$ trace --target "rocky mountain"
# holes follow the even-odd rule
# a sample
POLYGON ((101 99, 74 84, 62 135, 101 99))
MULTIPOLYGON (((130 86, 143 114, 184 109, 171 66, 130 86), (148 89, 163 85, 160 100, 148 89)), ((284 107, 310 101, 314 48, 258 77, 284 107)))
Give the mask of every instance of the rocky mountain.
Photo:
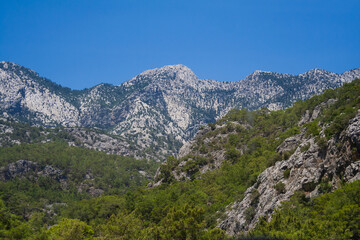
MULTIPOLYGON (((336 189, 340 187, 342 182, 351 182, 360 179, 360 161, 358 160, 360 139, 360 110, 355 117, 349 121, 347 128, 341 132, 338 137, 332 138, 324 144, 316 140, 315 136, 310 136, 302 132, 285 140, 278 148, 277 151, 284 152, 291 150, 295 150, 288 160, 279 161, 273 166, 267 169, 258 176, 257 181, 254 185, 246 190, 244 198, 230 205, 226 213, 227 218, 219 224, 219 227, 225 230, 230 235, 235 235, 249 231, 255 228, 260 217, 267 217, 268 221, 272 220, 271 215, 280 205, 283 201, 287 201, 297 191, 304 191, 306 197, 312 198, 327 191, 336 189), (253 210, 250 221, 249 218, 249 208, 253 210)), ((319 135, 325 136, 324 132, 326 127, 323 125, 319 135)))
MULTIPOLYGON (((360 78, 339 88, 326 90, 323 94, 295 103, 290 108, 274 111, 264 108, 253 111, 245 109, 232 109, 214 123, 201 127, 195 138, 181 148, 178 158, 170 157, 162 165, 149 160, 140 160, 107 153, 128 154, 126 148, 141 147, 121 136, 108 134, 116 128, 105 129, 50 125, 50 127, 31 126, 18 120, 16 111, 4 114, 0 122, 0 208, 3 216, 0 220, 1 238, 32 238, 51 239, 61 235, 64 230, 91 238, 118 239, 223 239, 255 237, 289 239, 358 239, 359 234, 360 152, 360 78), (154 183, 148 183, 159 165, 154 183), (51 235, 54 228, 62 231, 57 235, 51 235)), ((95 89, 75 92, 61 88, 65 100, 80 108, 81 104, 74 100, 95 89)), ((106 100, 116 95, 111 86, 102 85, 98 88, 107 89, 106 100)), ((24 113, 27 118, 39 116, 29 111, 24 113)), ((161 105, 161 98, 151 97, 160 101, 146 106, 161 105)), ((59 87, 43 80, 54 90, 59 87)))
POLYGON ((158 69, 149 70, 120 85, 101 84, 89 89, 78 91, 63 87, 46 79, 29 69, 10 62, 0 62, 0 111, 22 121, 43 126, 88 127, 97 127, 109 133, 120 136, 138 146, 149 155, 156 159, 162 160, 169 155, 175 155, 183 144, 190 140, 202 124, 213 122, 233 108, 246 108, 252 110, 264 107, 274 110, 288 107, 298 99, 306 99, 329 88, 335 88, 360 76, 360 68, 349 71, 342 74, 331 73, 324 70, 315 69, 300 75, 291 75, 260 71, 256 71, 244 79, 236 82, 220 82, 211 80, 199 79, 188 67, 181 65, 166 66, 158 69))
MULTIPOLYGON (((355 81, 335 90, 327 90, 324 94, 313 97, 303 102, 298 102, 292 107, 285 110, 271 111, 264 109, 252 112, 244 110, 232 110, 222 118, 215 123, 202 128, 196 135, 194 139, 181 148, 178 159, 170 159, 158 169, 154 183, 149 185, 155 187, 165 183, 187 182, 195 180, 204 181, 211 176, 220 176, 227 173, 240 181, 235 190, 245 189, 236 200, 225 208, 225 216, 218 218, 218 227, 231 236, 243 235, 254 230, 260 219, 271 222, 273 213, 279 208, 284 201, 288 201, 295 194, 302 194, 305 199, 310 199, 342 187, 346 183, 350 183, 360 179, 360 118, 359 89, 360 79, 355 81)), ((223 181, 224 188, 228 183, 223 181)))
POLYGON ((8 116, 9 117, 0 117, 0 147, 10 147, 16 145, 23 144, 44 143, 58 141, 66 142, 70 146, 75 146, 100 151, 109 154, 114 154, 124 156, 130 156, 139 159, 150 159, 154 158, 154 155, 148 153, 139 146, 121 136, 109 134, 103 130, 94 128, 70 127, 40 127, 32 126, 26 123, 19 122, 19 121, 8 116))

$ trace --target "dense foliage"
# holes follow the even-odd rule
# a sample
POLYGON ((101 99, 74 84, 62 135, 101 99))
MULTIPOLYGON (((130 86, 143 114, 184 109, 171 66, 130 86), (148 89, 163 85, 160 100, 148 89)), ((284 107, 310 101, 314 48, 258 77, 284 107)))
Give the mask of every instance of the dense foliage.
POLYGON ((22 174, 18 177, 9 179, 8 181, 0 181, 0 196, 5 201, 7 208, 21 219, 26 220, 30 219, 35 215, 40 214, 44 223, 50 224, 55 220, 54 216, 59 213, 61 209, 71 202, 78 201, 82 199, 89 199, 91 195, 88 190, 91 189, 100 189, 106 194, 122 194, 135 187, 143 185, 150 180, 147 177, 142 175, 139 171, 143 171, 149 175, 154 174, 156 168, 156 164, 143 160, 136 160, 131 158, 114 155, 109 155, 101 152, 75 147, 69 147, 66 143, 60 142, 54 142, 43 144, 23 144, 11 147, 0 149, 0 166, 3 166, 2 171, 6 171, 7 165, 20 159, 24 159, 36 163, 39 169, 22 174), (57 169, 61 171, 61 179, 52 177, 51 172, 48 176, 43 174, 39 175, 38 170, 50 165, 52 169, 57 169))
POLYGON ((360 179, 339 189, 332 193, 328 193, 311 200, 305 198, 303 193, 299 192, 294 195, 291 200, 282 204, 281 208, 274 213, 270 222, 267 222, 266 219, 261 219, 257 227, 251 235, 269 236, 284 239, 360 239, 360 179))

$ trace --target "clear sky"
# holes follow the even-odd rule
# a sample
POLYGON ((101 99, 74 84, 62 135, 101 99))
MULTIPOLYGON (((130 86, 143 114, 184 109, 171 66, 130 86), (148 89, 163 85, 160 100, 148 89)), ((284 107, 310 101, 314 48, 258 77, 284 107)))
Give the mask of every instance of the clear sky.
POLYGON ((360 67, 360 0, 246 0, 204 0, 50 0, 0 0, 0 61, 11 61, 30 68, 44 76, 64 86, 80 89, 102 83, 120 84, 145 70, 171 64, 184 64, 191 68, 198 77, 223 81, 237 81, 256 70, 262 70, 298 74, 313 68, 320 68, 339 73, 360 67))

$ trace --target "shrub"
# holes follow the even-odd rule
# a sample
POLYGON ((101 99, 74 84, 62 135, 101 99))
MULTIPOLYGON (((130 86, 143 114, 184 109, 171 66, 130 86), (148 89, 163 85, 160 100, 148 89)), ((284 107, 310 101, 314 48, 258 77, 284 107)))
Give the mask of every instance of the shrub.
POLYGON ((205 145, 203 144, 202 144, 199 150, 200 153, 202 154, 206 154, 208 151, 205 145))
POLYGON ((283 172, 283 176, 285 179, 289 178, 291 170, 292 169, 287 169, 283 172))
POLYGON ((326 138, 322 137, 316 139, 317 141, 317 145, 318 143, 319 148, 325 150, 327 147, 327 142, 326 138))
POLYGON ((303 152, 307 151, 310 147, 310 143, 308 143, 300 148, 301 152, 303 152))
POLYGON ((208 126, 212 129, 210 130, 215 130, 216 128, 216 124, 214 123, 209 123, 208 126))
POLYGON ((250 207, 246 209, 244 213, 246 222, 249 223, 251 222, 254 217, 256 213, 255 208, 254 206, 250 206, 250 207))
POLYGON ((47 232, 51 239, 82 239, 89 238, 93 236, 94 232, 91 227, 84 222, 81 221, 77 219, 68 219, 64 218, 66 219, 61 220, 58 224, 51 227, 47 232))
POLYGON ((313 191, 316 187, 316 183, 312 182, 307 182, 309 183, 303 183, 302 188, 305 192, 309 192, 313 191))
POLYGON ((274 166, 277 161, 281 161, 282 160, 282 156, 278 153, 276 153, 273 155, 269 158, 268 158, 266 166, 269 167, 274 166))
POLYGON ((285 184, 281 182, 278 182, 274 187, 276 191, 280 194, 285 193, 285 184))
POLYGON ((226 159, 230 161, 231 163, 235 163, 237 160, 241 155, 240 151, 239 151, 233 147, 231 147, 231 148, 227 150, 226 155, 226 159))
POLYGON ((260 195, 260 194, 257 189, 254 189, 251 194, 251 205, 255 207, 256 207, 259 201, 260 195))
POLYGON ((319 193, 327 193, 331 192, 332 188, 332 185, 327 181, 322 181, 320 184, 319 189, 319 193))
POLYGON ((199 167, 196 161, 194 160, 188 160, 183 169, 185 171, 189 174, 192 175, 199 171, 199 167))
POLYGON ((318 121, 312 121, 312 122, 305 125, 306 129, 306 135, 310 135, 317 136, 320 134, 320 129, 318 125, 318 121))

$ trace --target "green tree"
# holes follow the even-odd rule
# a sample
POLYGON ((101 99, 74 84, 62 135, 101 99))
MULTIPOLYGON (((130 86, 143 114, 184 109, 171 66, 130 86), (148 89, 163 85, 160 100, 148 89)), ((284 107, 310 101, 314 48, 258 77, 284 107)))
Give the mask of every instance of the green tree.
POLYGON ((110 217, 107 222, 99 227, 100 231, 100 236, 104 239, 139 239, 141 231, 142 221, 139 219, 135 217, 134 213, 130 214, 127 214, 123 212, 119 212, 119 213, 110 217))
POLYGON ((47 232, 48 235, 50 239, 59 240, 71 240, 90 239, 93 237, 94 233, 92 227, 88 225, 84 222, 77 219, 68 219, 64 218, 57 224, 51 227, 47 232))

